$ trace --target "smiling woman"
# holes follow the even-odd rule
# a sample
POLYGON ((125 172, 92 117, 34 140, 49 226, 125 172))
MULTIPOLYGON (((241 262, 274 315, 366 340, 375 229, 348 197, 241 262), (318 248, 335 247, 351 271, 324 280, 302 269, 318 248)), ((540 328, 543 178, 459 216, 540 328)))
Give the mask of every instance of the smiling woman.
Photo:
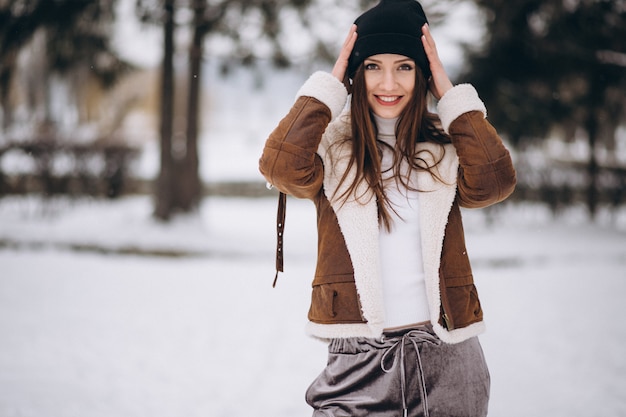
MULTIPOLYGON (((485 119, 486 109, 471 85, 453 86, 441 62, 422 7, 415 0, 385 0, 355 19, 331 73, 316 72, 301 88, 292 109, 267 139, 260 162, 260 170, 268 181, 283 193, 313 200, 317 210, 318 256, 309 312, 308 333, 329 342, 329 365, 308 389, 306 397, 316 416, 428 416, 431 411, 436 415, 483 416, 487 413, 490 379, 477 336, 484 330, 483 315, 466 250, 460 207, 480 208, 502 201, 513 191, 516 180, 512 159, 495 130, 485 119), (439 99, 437 115, 428 110, 428 93, 439 99)), ((282 268, 282 220, 279 216, 277 267, 282 268)), ((284 213, 285 198, 280 198, 279 213, 284 213)))

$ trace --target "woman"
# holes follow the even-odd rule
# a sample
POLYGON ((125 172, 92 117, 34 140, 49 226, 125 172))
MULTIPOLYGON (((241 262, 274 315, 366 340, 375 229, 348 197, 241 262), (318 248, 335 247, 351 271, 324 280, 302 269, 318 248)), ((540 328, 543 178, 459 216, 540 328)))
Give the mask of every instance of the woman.
MULTIPOLYGON (((308 333, 329 342, 329 365, 307 390, 307 401, 314 409, 314 416, 471 416, 486 416, 489 393, 489 375, 477 337, 484 329, 482 313, 465 246, 460 207, 481 208, 504 200, 515 188, 515 173, 509 153, 491 125, 485 120, 486 109, 471 85, 453 86, 442 65, 420 4, 412 0, 385 0, 356 19, 331 73, 316 72, 302 87, 291 110, 267 139, 259 167, 268 182, 284 193, 314 201, 318 218, 318 255, 309 314, 308 333), (428 111, 427 98, 429 91, 438 101, 438 116, 428 111)), ((279 221, 279 243, 283 232, 279 221)))

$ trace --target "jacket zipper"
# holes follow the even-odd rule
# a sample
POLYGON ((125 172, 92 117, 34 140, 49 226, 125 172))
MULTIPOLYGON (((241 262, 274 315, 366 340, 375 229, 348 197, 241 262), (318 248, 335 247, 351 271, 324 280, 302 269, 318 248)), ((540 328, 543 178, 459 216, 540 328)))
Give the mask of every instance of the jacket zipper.
POLYGON ((453 326, 447 314, 443 308, 442 306, 442 317, 446 327, 448 331, 453 330, 453 326))
POLYGON ((441 311, 440 313, 443 320, 444 325, 445 325, 447 330, 450 331, 450 330, 454 330, 454 324, 446 312, 446 308, 444 306, 444 301, 442 296, 441 303, 441 311))
POLYGON ((443 278, 440 277, 440 299, 441 309, 440 313, 444 322, 446 328, 449 332, 454 329, 454 324, 450 317, 446 312, 450 310, 449 308, 446 290, 444 283, 443 278))

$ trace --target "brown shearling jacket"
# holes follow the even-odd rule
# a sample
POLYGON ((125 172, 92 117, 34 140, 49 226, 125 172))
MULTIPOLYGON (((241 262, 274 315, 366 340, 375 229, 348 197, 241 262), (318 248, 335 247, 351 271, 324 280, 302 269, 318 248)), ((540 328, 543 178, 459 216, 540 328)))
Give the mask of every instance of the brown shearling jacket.
MULTIPOLYGON (((346 162, 350 151, 350 142, 342 140, 350 136, 349 112, 344 108, 348 98, 345 87, 330 74, 319 72, 312 75, 302 87, 292 108, 267 139, 260 161, 260 170, 268 182, 284 193, 314 201, 317 212, 318 244, 317 264, 313 284, 308 330, 311 335, 325 339, 337 337, 380 337, 383 331, 384 310, 378 260, 378 218, 375 200, 366 188, 360 189, 346 201, 335 198, 353 178, 351 171, 343 186, 339 183, 347 168, 346 162)), ((421 172, 418 181, 419 189, 427 191, 420 195, 421 230, 425 278, 431 321, 435 331, 444 342, 457 343, 484 331, 483 315, 466 249, 460 207, 481 208, 501 201, 511 194, 516 182, 515 170, 509 153, 494 129, 486 120, 484 106, 473 87, 465 84, 453 87, 438 103, 438 111, 444 130, 450 135, 452 144, 445 146, 442 160, 437 166, 442 181, 437 181, 429 173, 421 172)), ((431 151, 434 159, 441 155, 441 148, 431 143, 417 145, 431 151)))

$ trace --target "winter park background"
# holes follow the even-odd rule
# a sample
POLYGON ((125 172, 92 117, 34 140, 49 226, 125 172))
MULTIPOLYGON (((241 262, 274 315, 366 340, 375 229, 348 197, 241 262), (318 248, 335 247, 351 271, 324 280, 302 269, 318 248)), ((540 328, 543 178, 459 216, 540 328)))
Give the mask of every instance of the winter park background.
MULTIPOLYGON (((261 198, 211 196, 205 199, 196 215, 176 219, 167 225, 152 219, 153 202, 151 196, 137 195, 114 200, 19 197, 3 197, 0 202, 0 417, 250 417, 290 417, 311 415, 304 401, 304 391, 325 365, 327 347, 303 334, 315 257, 315 214, 311 202, 289 198, 285 234, 285 270, 273 289, 276 193, 269 191, 261 198)), ((491 210, 464 211, 468 247, 489 330, 481 338, 492 376, 491 416, 626 417, 626 324, 622 317, 626 288, 626 209, 601 211, 596 222, 589 222, 583 207, 572 206, 556 216, 543 204, 505 203, 491 210)), ((265 137, 286 110, 305 74, 281 74, 251 94, 254 78, 242 71, 225 80, 209 79, 214 101, 202 142, 202 177, 207 181, 260 181, 257 162, 265 137)), ((157 172, 158 150, 155 143, 145 143, 136 170, 137 175, 152 179, 157 172)), ((455 55, 452 41, 441 53, 455 55)))

